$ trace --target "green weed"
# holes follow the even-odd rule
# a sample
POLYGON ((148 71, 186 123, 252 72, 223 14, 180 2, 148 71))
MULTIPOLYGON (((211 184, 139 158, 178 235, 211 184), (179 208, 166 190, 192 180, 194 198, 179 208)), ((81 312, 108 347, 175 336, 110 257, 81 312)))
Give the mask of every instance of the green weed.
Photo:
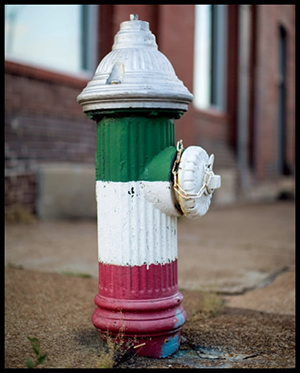
POLYGON ((32 368, 36 367, 44 362, 47 356, 47 354, 43 353, 40 346, 40 342, 38 338, 26 336, 26 337, 30 342, 33 350, 36 355, 36 360, 35 362, 31 359, 30 358, 26 360, 26 365, 28 368, 32 368))

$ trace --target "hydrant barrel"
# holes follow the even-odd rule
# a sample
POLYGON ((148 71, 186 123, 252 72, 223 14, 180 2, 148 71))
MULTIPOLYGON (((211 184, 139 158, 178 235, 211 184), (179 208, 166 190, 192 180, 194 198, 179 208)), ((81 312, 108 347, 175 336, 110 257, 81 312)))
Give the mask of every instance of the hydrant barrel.
POLYGON ((174 144, 174 119, 162 112, 153 117, 153 113, 127 111, 122 113, 114 112, 97 117, 96 189, 98 229, 99 291, 95 298, 97 307, 92 317, 93 324, 104 334, 108 331, 114 337, 122 333, 122 338, 135 344, 137 354, 142 356, 165 357, 173 353, 178 349, 180 341, 180 331, 187 316, 181 305, 182 296, 178 290, 177 279, 177 219, 176 206, 172 215, 162 212, 149 197, 149 190, 159 199, 163 194, 170 193, 170 171, 176 151, 174 144), (168 172, 151 171, 151 165, 159 154, 165 154, 167 149, 169 155, 166 159, 168 172))
POLYGON ((201 186, 199 195, 200 205, 204 202, 209 206, 212 189, 220 186, 210 166, 203 157, 205 169, 192 187, 186 184, 186 174, 177 168, 190 161, 190 152, 175 147, 174 123, 186 110, 193 96, 177 77, 169 60, 158 50, 154 35, 150 32, 148 23, 138 20, 138 15, 131 15, 129 20, 120 24, 120 31, 116 34, 112 50, 100 63, 92 79, 77 99, 86 115, 97 122, 96 182, 99 283, 98 293, 95 297, 96 308, 91 320, 104 339, 109 335, 130 343, 135 353, 141 356, 166 357, 177 351, 180 344, 180 332, 187 316, 181 304, 183 299, 178 289, 177 262, 177 216, 195 214, 202 209, 197 205, 194 189, 201 186))

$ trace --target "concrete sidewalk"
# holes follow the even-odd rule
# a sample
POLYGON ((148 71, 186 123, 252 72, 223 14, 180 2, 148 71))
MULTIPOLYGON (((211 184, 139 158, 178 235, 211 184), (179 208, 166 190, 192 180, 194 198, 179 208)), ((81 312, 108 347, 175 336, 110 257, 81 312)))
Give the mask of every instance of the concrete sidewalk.
MULTIPOLYGON (((295 207, 293 202, 284 201, 267 204, 239 205, 228 207, 212 207, 205 216, 197 220, 178 218, 178 282, 186 303, 190 316, 184 336, 183 349, 192 345, 208 343, 224 348, 230 348, 237 360, 229 360, 223 367, 238 367, 241 362, 239 356, 244 353, 243 367, 270 367, 294 367, 293 355, 295 303, 295 207), (214 294, 227 302, 224 313, 207 321, 206 337, 202 342, 203 324, 198 313, 203 293, 214 294), (268 343, 270 354, 257 360, 248 358, 243 344, 234 342, 238 337, 252 340, 252 345, 268 343), (230 342, 230 332, 222 339, 221 327, 217 340, 210 333, 224 323, 224 317, 231 326, 227 331, 238 330, 230 342), (245 338, 242 325, 252 317, 258 327, 245 338), (283 346, 277 361, 278 351, 272 351, 271 340, 280 334, 283 346), (256 342, 266 332, 263 342, 256 342), (200 325, 202 333, 197 332, 200 325), (284 346, 290 346, 287 351, 284 346)), ((6 317, 5 361, 6 367, 21 367, 25 360, 25 354, 20 354, 22 344, 28 353, 28 342, 24 337, 24 333, 37 334, 45 340, 49 338, 48 350, 52 357, 44 367, 78 367, 75 357, 73 362, 64 363, 58 359, 60 355, 51 344, 59 334, 58 330, 64 323, 57 324, 63 313, 68 321, 68 310, 74 308, 87 315, 84 320, 76 321, 74 314, 70 324, 73 328, 85 325, 86 330, 94 330, 89 318, 93 310, 93 298, 97 291, 97 233, 95 220, 77 221, 39 221, 32 224, 5 224, 6 293, 5 297, 6 317), (53 309, 50 325, 44 325, 45 316, 35 312, 38 307, 46 307, 47 301, 53 309), (24 329, 22 339, 16 325, 24 329), (77 274, 77 277, 63 276, 59 274, 77 274), (91 275, 91 279, 81 278, 82 274, 91 275), (57 310, 63 303, 65 308, 63 312, 57 310), (18 352, 13 347, 18 339, 18 352), (84 295, 79 296, 80 288, 84 295), (35 319, 36 327, 31 324, 35 319), (31 321, 30 314, 35 315, 31 321)), ((166 361, 155 362, 141 359, 127 366, 131 368, 146 367, 168 367, 166 361)), ((199 363, 188 363, 185 356, 179 365, 178 361, 170 360, 171 367, 198 367, 199 363)), ((59 338, 67 338, 63 328, 59 338)), ((83 366, 89 366, 84 361, 83 366)))
MULTIPOLYGON (((193 289, 213 291, 222 294, 241 294, 249 290, 264 286, 271 282, 282 273, 295 270, 295 217, 294 204, 290 202, 279 202, 274 204, 254 205, 245 205, 230 207, 212 207, 204 217, 197 219, 188 219, 184 217, 178 219, 178 254, 179 288, 184 289, 193 289)), ((61 273, 65 272, 84 273, 90 275, 94 278, 98 278, 97 255, 97 235, 96 220, 74 221, 54 220, 34 223, 29 225, 9 224, 5 225, 5 263, 11 265, 33 270, 61 273)))

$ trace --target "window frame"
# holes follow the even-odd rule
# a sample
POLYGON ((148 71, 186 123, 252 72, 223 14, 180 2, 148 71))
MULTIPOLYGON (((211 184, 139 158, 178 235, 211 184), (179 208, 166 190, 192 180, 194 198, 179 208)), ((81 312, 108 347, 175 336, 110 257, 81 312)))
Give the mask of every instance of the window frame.
MULTIPOLYGON (((217 113, 221 114, 226 113, 227 97, 227 18, 227 11, 228 13, 227 5, 219 5, 209 4, 210 8, 210 39, 209 66, 208 72, 209 76, 209 82, 208 103, 202 106, 194 98, 194 106, 196 110, 208 112, 212 114, 217 113)), ((194 76, 193 80, 194 96, 197 94, 197 90, 196 86, 197 82, 195 76, 199 67, 197 65, 197 52, 194 55, 194 70, 193 72, 194 76)), ((197 49, 197 26, 195 25, 195 42, 194 48, 197 49)), ((195 24, 197 23, 197 9, 195 12, 195 24)), ((196 7, 205 4, 197 5, 196 3, 196 7)))

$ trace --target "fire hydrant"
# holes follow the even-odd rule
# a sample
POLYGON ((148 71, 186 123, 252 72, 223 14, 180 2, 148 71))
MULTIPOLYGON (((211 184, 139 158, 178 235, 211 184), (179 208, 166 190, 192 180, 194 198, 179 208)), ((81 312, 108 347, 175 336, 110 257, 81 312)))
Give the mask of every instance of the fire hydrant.
POLYGON ((180 343, 180 331, 186 319, 186 314, 181 304, 183 299, 182 294, 178 291, 177 270, 177 217, 183 215, 193 218, 205 214, 209 207, 213 191, 220 186, 220 177, 213 173, 213 155, 209 157, 201 147, 193 146, 184 149, 180 140, 175 148, 174 123, 186 110, 193 97, 176 75, 170 62, 158 49, 154 36, 150 30, 148 22, 140 21, 137 15, 130 15, 130 20, 121 23, 120 31, 116 34, 112 50, 100 63, 93 78, 77 99, 90 119, 97 121, 96 182, 99 280, 99 291, 95 298, 96 307, 91 320, 104 339, 109 335, 115 338, 116 343, 129 341, 138 355, 159 358, 169 356, 178 350, 180 343))

